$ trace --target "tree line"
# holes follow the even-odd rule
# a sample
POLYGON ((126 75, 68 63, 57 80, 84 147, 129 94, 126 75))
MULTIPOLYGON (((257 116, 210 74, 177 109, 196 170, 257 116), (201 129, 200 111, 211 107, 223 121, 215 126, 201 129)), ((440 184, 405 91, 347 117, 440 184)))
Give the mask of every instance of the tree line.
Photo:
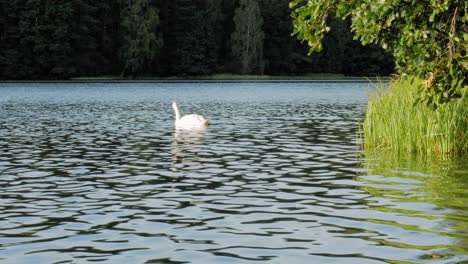
POLYGON ((291 35, 293 28, 289 0, 104 0, 100 1, 84 0, 6 0, 0 2, 0 79, 60 79, 84 76, 88 77, 109 75, 134 76, 190 76, 223 73, 280 75, 300 75, 310 73, 341 73, 351 75, 384 75, 392 73, 394 68, 393 57, 375 45, 363 45, 353 39, 349 20, 329 19, 330 30, 324 39, 322 52, 308 56, 308 46, 291 35))

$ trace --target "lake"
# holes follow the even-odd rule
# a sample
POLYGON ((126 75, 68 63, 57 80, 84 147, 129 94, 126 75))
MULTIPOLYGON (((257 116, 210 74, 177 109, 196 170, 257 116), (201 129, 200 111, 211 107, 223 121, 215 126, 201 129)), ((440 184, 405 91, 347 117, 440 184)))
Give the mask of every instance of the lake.
POLYGON ((81 263, 94 262, 117 263, 430 263, 468 263, 468 162, 426 161, 394 158, 383 153, 369 154, 360 149, 358 122, 364 117, 367 102, 368 82, 124 82, 0 83, 0 263, 81 263), (182 113, 198 113, 209 119, 210 125, 205 131, 175 131, 171 101, 177 101, 182 113))

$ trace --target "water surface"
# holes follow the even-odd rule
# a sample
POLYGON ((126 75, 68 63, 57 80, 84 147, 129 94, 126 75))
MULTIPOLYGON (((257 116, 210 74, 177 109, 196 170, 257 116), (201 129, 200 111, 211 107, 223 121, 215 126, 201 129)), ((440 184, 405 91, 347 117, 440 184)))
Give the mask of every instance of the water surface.
POLYGON ((200 83, 12 83, 0 85, 0 263, 84 263, 88 262, 129 263, 362 263, 459 263, 468 260, 468 188, 466 163, 426 163, 396 160, 382 156, 367 156, 358 148, 358 121, 363 117, 366 106, 368 85, 364 83, 200 83), (211 121, 208 130, 192 133, 174 130, 171 103, 176 99, 183 113, 199 113, 211 121))

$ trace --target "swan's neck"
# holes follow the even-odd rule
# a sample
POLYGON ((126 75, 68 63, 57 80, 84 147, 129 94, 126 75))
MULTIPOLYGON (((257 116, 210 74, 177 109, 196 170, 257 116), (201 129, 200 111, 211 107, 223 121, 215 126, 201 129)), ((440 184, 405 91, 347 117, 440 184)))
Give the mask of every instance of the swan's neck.
POLYGON ((173 104, 173 108, 175 113, 175 119, 176 121, 180 120, 180 115, 179 110, 176 104, 173 104))

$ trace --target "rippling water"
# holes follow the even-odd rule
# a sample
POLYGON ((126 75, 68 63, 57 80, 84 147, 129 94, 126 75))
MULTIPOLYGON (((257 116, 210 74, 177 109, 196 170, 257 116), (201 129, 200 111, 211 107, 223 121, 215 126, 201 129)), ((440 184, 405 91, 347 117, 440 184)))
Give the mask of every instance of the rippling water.
POLYGON ((466 164, 430 163, 425 164, 391 160, 383 157, 366 157, 359 149, 357 141, 358 123, 365 112, 367 84, 361 83, 50 83, 0 84, 0 263, 81 263, 85 262, 132 263, 456 263, 468 262, 468 185, 466 164), (174 131, 171 104, 176 99, 183 113, 196 112, 211 120, 208 130, 191 133, 174 131))

